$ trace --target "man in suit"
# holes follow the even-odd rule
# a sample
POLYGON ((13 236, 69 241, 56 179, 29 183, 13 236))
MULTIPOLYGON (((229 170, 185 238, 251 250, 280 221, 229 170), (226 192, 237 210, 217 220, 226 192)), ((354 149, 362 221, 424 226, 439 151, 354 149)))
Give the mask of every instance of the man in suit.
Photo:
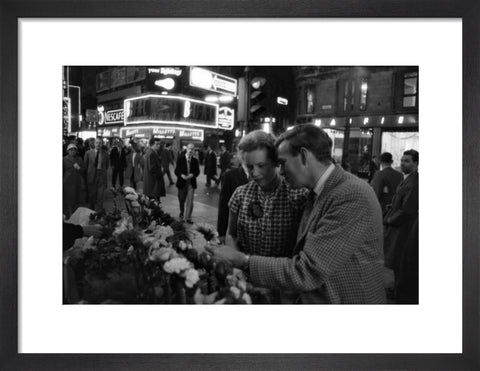
POLYGON ((134 141, 131 145, 131 150, 126 158, 126 171, 125 173, 127 178, 130 182, 130 186, 136 190, 139 182, 143 180, 143 176, 144 160, 139 147, 134 141))
POLYGON ((217 157, 215 153, 212 149, 211 146, 208 146, 206 155, 205 160, 204 174, 206 175, 206 186, 209 187, 211 186, 211 180, 214 180, 217 185, 219 181, 216 176, 217 170, 216 171, 217 165, 217 157))
POLYGON ((174 165, 175 164, 173 151, 171 149, 171 144, 167 143, 163 149, 161 159, 162 157, 163 174, 165 175, 166 174, 171 185, 175 184, 173 181, 170 170, 170 165, 174 165))
POLYGON ((161 151, 161 140, 158 138, 151 138, 149 143, 150 147, 146 151, 144 158, 144 194, 149 197, 159 200, 166 195, 162 167, 162 163, 160 155, 161 151))
POLYGON ((178 189, 178 195, 180 210, 180 219, 183 219, 185 215, 187 223, 192 223, 192 218, 194 195, 194 191, 197 187, 196 179, 200 173, 199 164, 198 160, 193 155, 194 145, 190 143, 187 145, 186 152, 179 155, 175 170, 175 174, 177 177, 177 181, 176 185, 178 189), (185 210, 187 214, 184 214, 185 210))
POLYGON ((380 202, 382 208, 382 212, 385 213, 387 205, 390 205, 394 194, 396 189, 403 179, 403 175, 399 172, 395 170, 391 167, 393 161, 391 153, 385 152, 380 155, 380 161, 381 171, 376 171, 373 177, 372 182, 372 186, 375 193, 380 202))
POLYGON ((120 187, 123 187, 124 183, 124 173, 126 165, 126 151, 123 145, 123 143, 119 138, 116 142, 110 152, 110 162, 112 169, 112 187, 115 188, 116 184, 117 177, 118 175, 119 183, 120 187))
POLYGON ((222 182, 222 178, 226 171, 230 169, 231 167, 231 156, 229 152, 227 150, 225 144, 221 144, 220 149, 221 147, 221 151, 219 165, 221 172, 219 178, 222 182))
POLYGON ((107 172, 109 165, 109 156, 106 150, 102 149, 102 142, 101 138, 96 138, 94 142, 94 149, 91 149, 85 153, 84 163, 87 170, 87 181, 88 193, 89 207, 97 211, 103 209, 104 195, 107 184, 107 172))
MULTIPOLYGON (((401 161, 401 169, 404 175, 404 179, 397 188, 393 197, 391 207, 388 209, 384 219, 385 229, 385 240, 384 244, 385 258, 385 267, 393 269, 395 276, 395 281, 394 296, 398 288, 398 284, 402 279, 401 275, 402 267, 405 257, 405 251, 408 239, 418 216, 419 193, 418 178, 419 180, 418 169, 419 153, 412 149, 404 152, 401 161)), ((418 238, 418 225, 417 228, 417 236, 412 236, 418 238)))
POLYGON ((277 141, 278 155, 281 171, 291 186, 295 188, 306 187, 312 190, 311 195, 303 213, 292 258, 280 257, 249 256, 229 247, 209 247, 210 251, 216 260, 226 260, 234 266, 248 271, 251 283, 256 286, 292 291, 298 295, 295 303, 312 304, 328 303, 333 304, 373 304, 386 302, 383 280, 383 241, 381 207, 368 183, 347 172, 332 163, 331 155, 332 141, 322 129, 310 124, 298 125, 283 134, 277 141))

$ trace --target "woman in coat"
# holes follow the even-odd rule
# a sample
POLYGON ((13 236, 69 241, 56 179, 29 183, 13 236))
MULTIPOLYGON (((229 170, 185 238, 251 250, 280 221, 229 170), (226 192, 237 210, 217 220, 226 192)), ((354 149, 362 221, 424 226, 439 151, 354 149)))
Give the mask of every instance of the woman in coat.
POLYGON ((84 188, 84 182, 83 173, 85 169, 83 161, 81 157, 77 155, 77 148, 75 144, 69 144, 67 148, 67 155, 63 159, 63 211, 67 219, 68 219, 77 208, 83 204, 82 195, 82 191, 84 188))

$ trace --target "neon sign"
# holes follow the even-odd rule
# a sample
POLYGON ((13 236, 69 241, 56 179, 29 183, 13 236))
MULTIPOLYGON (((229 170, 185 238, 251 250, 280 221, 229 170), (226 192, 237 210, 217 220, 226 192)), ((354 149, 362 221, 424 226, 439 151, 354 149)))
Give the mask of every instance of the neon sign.
POLYGON ((210 71, 203 68, 195 67, 190 67, 190 85, 196 87, 216 92, 233 96, 237 96, 237 80, 233 78, 210 71))
POLYGON ((228 130, 232 130, 234 126, 234 110, 230 108, 226 107, 221 107, 220 109, 219 107, 218 122, 218 127, 222 129, 228 130))
POLYGON ((124 110, 122 109, 116 109, 118 110, 113 110, 105 112, 105 124, 109 124, 122 123, 123 125, 124 119, 124 110))
POLYGON ((120 128, 120 137, 123 138, 131 137, 138 138, 148 138, 152 137, 163 138, 170 138, 177 137, 181 139, 192 139, 202 141, 204 140, 204 129, 189 128, 173 127, 151 126, 139 126, 134 128, 125 128, 127 127, 120 128))
POLYGON ((126 125, 139 124, 167 124, 214 128, 218 128, 218 104, 210 103, 180 96, 160 95, 150 94, 133 98, 129 98, 124 101, 124 117, 126 125))

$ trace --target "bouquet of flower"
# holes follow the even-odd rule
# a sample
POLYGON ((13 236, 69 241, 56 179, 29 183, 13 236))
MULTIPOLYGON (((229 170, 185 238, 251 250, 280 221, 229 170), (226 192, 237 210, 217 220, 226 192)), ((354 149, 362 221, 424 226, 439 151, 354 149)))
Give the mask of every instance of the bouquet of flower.
POLYGON ((113 211, 108 213, 104 211, 91 214, 90 219, 91 223, 104 225, 104 236, 100 240, 88 239, 82 247, 82 257, 77 261, 76 268, 80 296, 85 303, 114 303, 209 304, 252 304, 250 292, 255 293, 255 289, 248 284, 241 270, 234 269, 224 262, 214 262, 205 249, 206 244, 219 244, 218 234, 213 226, 206 224, 187 225, 174 219, 163 211, 159 202, 138 194, 131 188, 127 187, 113 196, 124 195, 126 210, 119 210, 116 203, 113 211))

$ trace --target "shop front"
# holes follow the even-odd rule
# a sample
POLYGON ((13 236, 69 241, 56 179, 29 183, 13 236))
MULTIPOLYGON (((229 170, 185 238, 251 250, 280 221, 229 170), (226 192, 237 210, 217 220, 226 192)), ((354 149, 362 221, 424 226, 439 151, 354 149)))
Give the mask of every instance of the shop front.
POLYGON ((410 149, 418 149, 419 142, 418 123, 418 114, 398 114, 394 115, 318 118, 314 120, 314 124, 323 128, 329 135, 333 143, 333 157, 337 163, 342 163, 344 151, 348 148, 348 166, 351 172, 357 174, 361 177, 368 177, 370 164, 374 157, 386 151, 392 153, 395 167, 399 167, 401 158, 404 151, 410 149), (345 137, 348 137, 348 145, 345 144, 345 137))

